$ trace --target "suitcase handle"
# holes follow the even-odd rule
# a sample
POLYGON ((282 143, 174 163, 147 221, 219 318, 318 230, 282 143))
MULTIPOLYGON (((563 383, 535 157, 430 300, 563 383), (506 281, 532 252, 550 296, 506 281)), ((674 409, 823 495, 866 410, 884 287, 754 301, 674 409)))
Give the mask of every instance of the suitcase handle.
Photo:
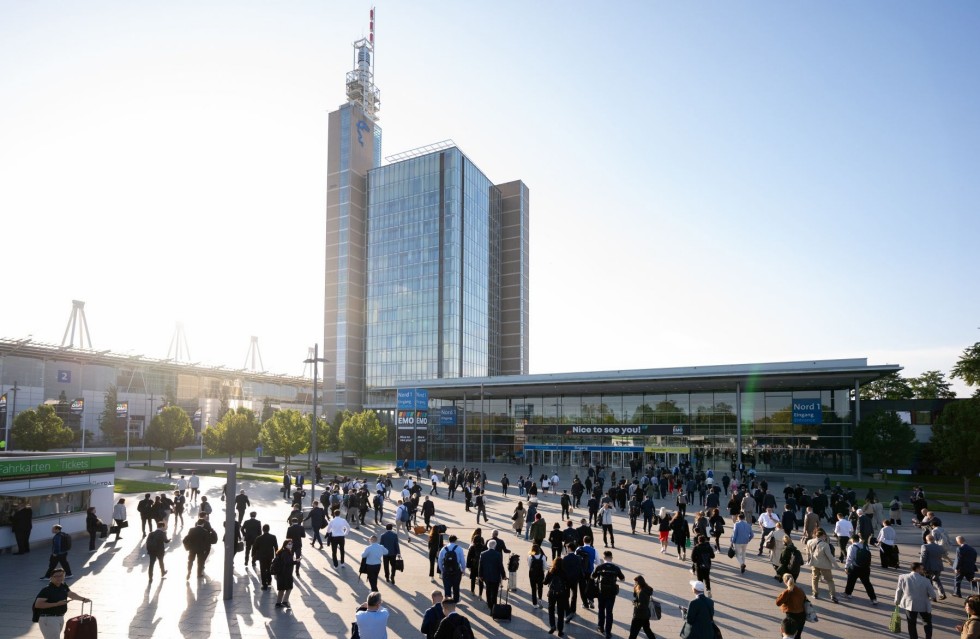
MULTIPOLYGON (((90 615, 91 615, 93 611, 93 603, 91 599, 87 602, 90 607, 89 614, 90 615)), ((85 604, 86 606, 86 601, 82 601, 81 604, 81 614, 83 615, 85 614, 84 609, 85 604)))

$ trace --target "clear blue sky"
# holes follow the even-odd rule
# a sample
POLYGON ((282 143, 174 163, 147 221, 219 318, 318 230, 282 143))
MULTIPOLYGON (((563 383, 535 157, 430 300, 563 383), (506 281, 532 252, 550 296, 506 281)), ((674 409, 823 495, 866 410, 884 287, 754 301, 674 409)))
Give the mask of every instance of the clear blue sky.
MULTIPOLYGON (((980 4, 973 2, 757 3, 415 2, 378 2, 377 72, 386 155, 451 137, 496 182, 523 178, 531 189, 531 372, 551 372, 850 357, 904 365, 910 376, 929 369, 949 370, 964 347, 980 339, 976 248, 980 230, 980 94, 980 4)), ((322 339, 326 114, 344 101, 343 74, 353 66, 351 42, 367 33, 368 2, 6 2, 0 3, 0 209, 4 282, 0 336, 60 343, 74 299, 84 299, 95 348, 165 357, 177 320, 184 321, 193 360, 241 367, 252 335, 258 335, 267 370, 299 374, 307 347, 322 339)))

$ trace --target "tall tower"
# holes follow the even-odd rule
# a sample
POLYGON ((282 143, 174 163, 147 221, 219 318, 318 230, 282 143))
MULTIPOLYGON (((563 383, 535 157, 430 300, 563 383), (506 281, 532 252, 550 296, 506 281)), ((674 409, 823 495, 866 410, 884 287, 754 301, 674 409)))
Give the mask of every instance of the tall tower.
POLYGON ((324 331, 324 403, 329 419, 337 410, 358 409, 363 405, 364 384, 367 176, 369 170, 380 165, 382 132, 377 123, 380 106, 380 91, 374 84, 375 12, 373 7, 370 12, 369 36, 353 43, 355 68, 346 74, 346 102, 328 116, 328 143, 324 331))

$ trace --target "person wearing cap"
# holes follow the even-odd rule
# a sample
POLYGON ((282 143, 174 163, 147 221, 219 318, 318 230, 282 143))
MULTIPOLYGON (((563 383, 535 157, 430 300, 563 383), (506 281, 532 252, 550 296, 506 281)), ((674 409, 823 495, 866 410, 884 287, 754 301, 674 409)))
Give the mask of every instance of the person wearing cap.
POLYGON ((684 623, 679 635, 683 639, 714 639, 714 625, 713 621, 714 605, 713 601, 705 596, 705 584, 701 581, 696 580, 688 582, 696 596, 684 611, 684 623))

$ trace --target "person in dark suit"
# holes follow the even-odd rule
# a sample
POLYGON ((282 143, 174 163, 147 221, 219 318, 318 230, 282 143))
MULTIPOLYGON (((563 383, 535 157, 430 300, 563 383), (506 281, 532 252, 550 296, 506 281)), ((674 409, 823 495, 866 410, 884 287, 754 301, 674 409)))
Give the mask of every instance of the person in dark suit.
POLYGON ((705 596, 705 584, 700 581, 690 581, 691 587, 697 598, 690 602, 684 614, 685 620, 680 633, 681 639, 714 639, 714 627, 713 620, 714 606, 713 601, 705 596))
POLYGON ((437 589, 432 591, 431 598, 433 605, 425 611, 420 627, 420 631, 425 635, 426 639, 434 639, 440 623, 445 617, 443 606, 443 602, 444 596, 441 590, 437 589))
POLYGON ((253 551, 253 547, 256 540, 262 533, 262 524, 257 518, 257 513, 253 510, 250 514, 250 518, 241 525, 241 531, 245 546, 245 565, 248 565, 251 555, 251 561, 253 568, 258 559, 253 551))
POLYGON ((262 534, 257 537, 252 548, 252 557, 259 561, 262 590, 268 590, 272 582, 271 564, 278 549, 278 541, 276 537, 269 532, 270 526, 266 524, 262 526, 262 534))
POLYGON ((472 628, 470 622, 456 611, 456 603, 450 599, 446 599, 443 603, 442 607, 446 617, 440 622, 433 639, 453 639, 456 635, 456 628, 460 626, 470 628, 469 636, 473 636, 472 628))
POLYGON ((29 502, 25 500, 14 513, 11 520, 12 530, 15 536, 18 548, 17 554, 24 554, 30 552, 30 544, 29 542, 32 529, 33 512, 29 502))
POLYGON ((499 587, 505 573, 501 552, 496 549, 497 541, 492 539, 488 543, 488 549, 480 554, 479 567, 479 575, 481 582, 485 585, 487 602, 491 613, 496 604, 499 587))

